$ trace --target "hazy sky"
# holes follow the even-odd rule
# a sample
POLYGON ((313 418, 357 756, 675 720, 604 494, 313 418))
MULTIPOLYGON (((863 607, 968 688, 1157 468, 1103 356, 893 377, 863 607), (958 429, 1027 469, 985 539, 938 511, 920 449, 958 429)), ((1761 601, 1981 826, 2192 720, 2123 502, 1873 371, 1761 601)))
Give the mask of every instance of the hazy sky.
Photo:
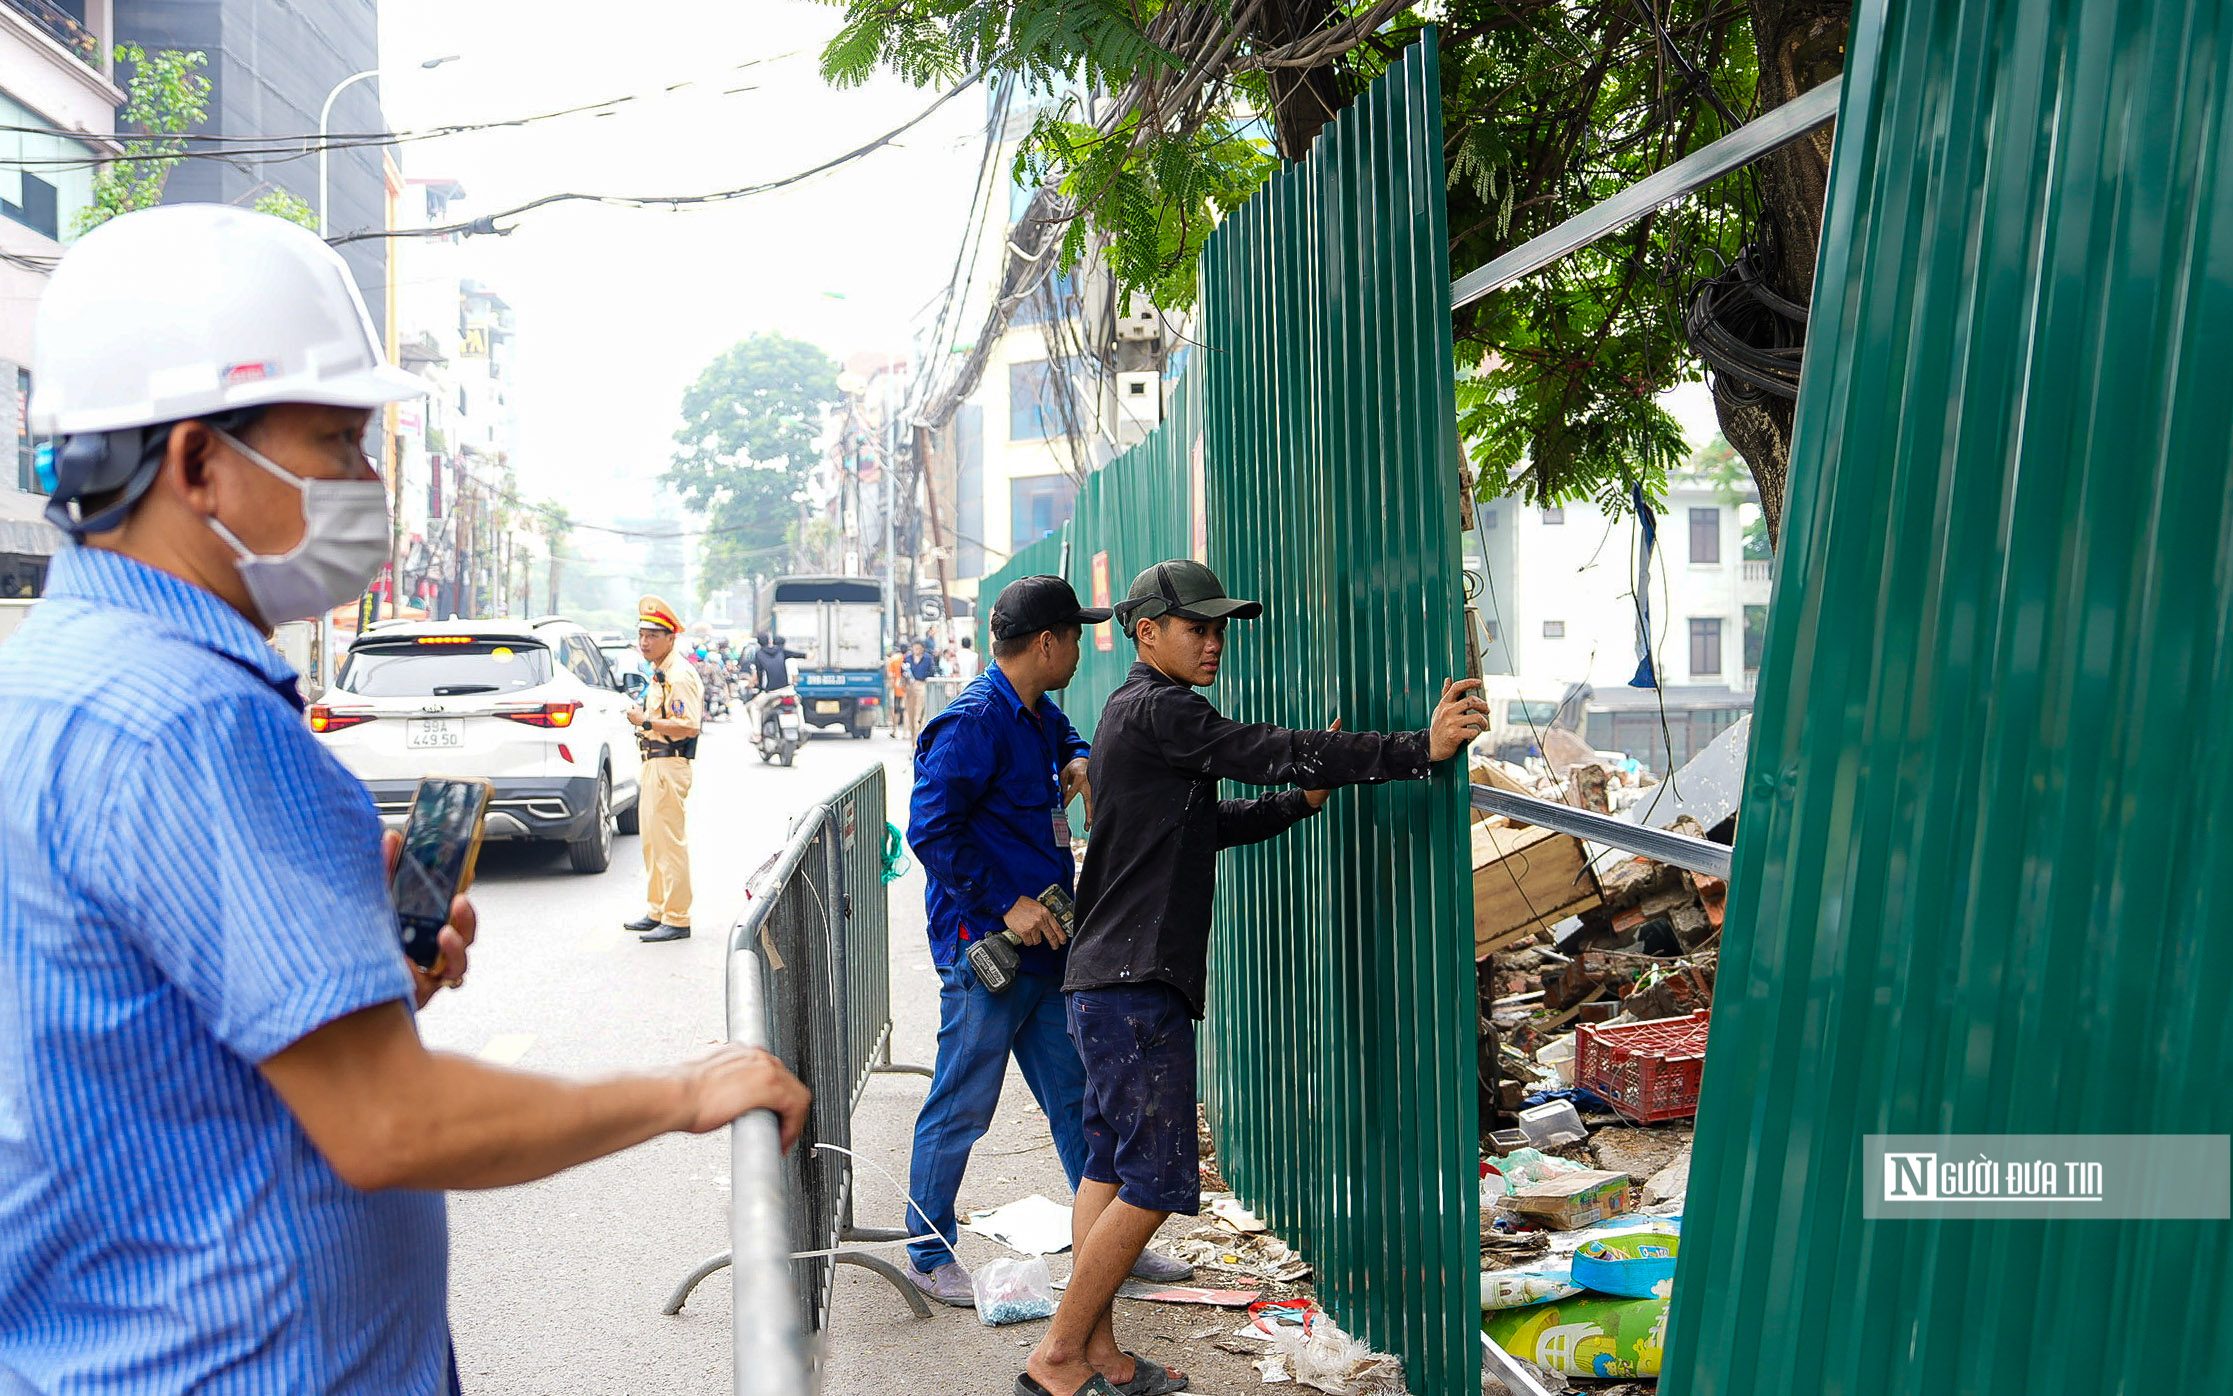
MULTIPOLYGON (((910 327, 947 279, 980 154, 984 96, 975 89, 952 101, 898 144, 793 188, 696 211, 641 211, 568 203, 521 215, 511 236, 467 239, 474 274, 515 307, 518 440, 514 463, 525 493, 561 500, 591 522, 642 511, 650 482, 667 464, 681 391, 715 353, 752 331, 774 329, 814 341, 839 357, 864 349, 906 350, 910 327)), ((662 94, 599 117, 573 117, 401 146, 406 176, 453 178, 469 193, 453 215, 472 218, 558 191, 659 194, 709 192, 791 174, 864 143, 921 111, 935 96, 888 80, 840 93, 820 81, 814 59, 841 16, 836 6, 799 0, 672 0, 633 7, 568 0, 381 0, 383 98, 392 129, 509 119, 629 94, 662 94), (420 60, 451 54, 461 60, 422 72, 420 60)), ((1669 397, 1695 449, 1715 430, 1706 390, 1694 384, 1669 397)))
MULTIPOLYGON (((980 151, 984 99, 972 90, 889 148, 794 188, 693 212, 641 211, 568 203, 521 215, 510 238, 468 238, 474 274, 516 309, 516 465, 524 492, 560 499, 589 521, 637 511, 649 496, 611 488, 652 479, 666 466, 681 392, 713 355, 750 332, 773 329, 814 341, 839 357, 863 349, 906 350, 909 323, 946 282, 980 151)), ((935 97, 890 80, 839 93, 821 83, 814 58, 842 13, 830 5, 789 0, 673 0, 633 6, 563 0, 381 0, 383 98, 392 129, 507 119, 689 82, 689 87, 597 117, 573 117, 401 146, 405 176, 455 178, 470 196, 452 212, 463 220, 559 191, 635 194, 703 193, 788 175, 862 144, 916 114, 935 97), (462 60, 422 72, 419 60, 450 54, 462 60)))

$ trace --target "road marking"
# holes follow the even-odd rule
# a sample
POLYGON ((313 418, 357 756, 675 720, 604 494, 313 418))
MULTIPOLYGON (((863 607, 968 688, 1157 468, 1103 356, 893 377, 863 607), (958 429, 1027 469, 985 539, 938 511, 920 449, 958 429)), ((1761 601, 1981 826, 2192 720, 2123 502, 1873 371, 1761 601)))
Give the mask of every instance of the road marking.
POLYGON ((515 1065, 532 1047, 538 1039, 535 1033, 514 1032, 499 1034, 493 1037, 479 1050, 478 1056, 484 1061, 503 1066, 515 1065))

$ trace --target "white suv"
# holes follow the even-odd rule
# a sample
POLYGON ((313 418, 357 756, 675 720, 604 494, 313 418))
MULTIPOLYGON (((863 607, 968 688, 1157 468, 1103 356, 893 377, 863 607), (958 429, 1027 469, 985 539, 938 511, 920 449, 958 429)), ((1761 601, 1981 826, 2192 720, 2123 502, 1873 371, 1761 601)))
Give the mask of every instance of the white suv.
POLYGON ((385 822, 399 827, 422 776, 486 777, 495 787, 486 824, 486 838, 564 841, 575 871, 598 874, 609 866, 614 831, 636 833, 640 766, 638 746, 624 715, 632 701, 588 632, 562 619, 378 623, 352 644, 333 686, 308 710, 311 730, 370 790, 385 822))

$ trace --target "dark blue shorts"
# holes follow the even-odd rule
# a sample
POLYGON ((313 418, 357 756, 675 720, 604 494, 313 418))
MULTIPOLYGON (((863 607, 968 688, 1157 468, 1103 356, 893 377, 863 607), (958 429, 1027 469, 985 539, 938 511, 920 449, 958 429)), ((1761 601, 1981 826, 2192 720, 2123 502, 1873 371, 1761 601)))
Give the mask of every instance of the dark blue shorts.
POLYGON ((1174 988, 1153 983, 1079 990, 1068 994, 1068 1028, 1085 1066, 1084 1132, 1087 1150, 1084 1178, 1118 1186, 1121 1201, 1145 1210, 1194 1215, 1200 1210, 1195 1021, 1187 1003, 1174 988))

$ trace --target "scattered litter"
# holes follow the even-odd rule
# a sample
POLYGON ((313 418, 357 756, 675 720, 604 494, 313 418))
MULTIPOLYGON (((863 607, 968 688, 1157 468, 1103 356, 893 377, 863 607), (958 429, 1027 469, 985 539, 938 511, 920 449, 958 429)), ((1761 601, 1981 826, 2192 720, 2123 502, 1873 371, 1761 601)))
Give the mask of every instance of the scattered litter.
POLYGON ((1255 1361, 1253 1365, 1264 1384, 1283 1384, 1293 1382, 1294 1378, 1288 1367, 1286 1358, 1278 1354, 1255 1361))
POLYGON ((1072 1240, 1072 1209, 1038 1194, 999 1207, 972 1212, 963 1228, 1029 1255, 1054 1254, 1069 1250, 1072 1240))
POLYGON ((1520 1111, 1517 1118, 1530 1143, 1539 1149, 1550 1148, 1587 1138, 1587 1131, 1571 1100, 1561 1099, 1546 1102, 1520 1111))
POLYGON ((1489 1339, 1508 1353, 1561 1375, 1587 1377, 1657 1377, 1660 1371, 1669 1305, 1666 1299, 1628 1299, 1586 1294, 1526 1308, 1493 1312, 1484 1317, 1483 1328, 1489 1339))
POLYGON ((1321 1311, 1304 1327, 1283 1327, 1273 1336, 1274 1349, 1298 1383, 1335 1396, 1360 1396, 1364 1393, 1402 1393, 1405 1389, 1401 1358, 1376 1352, 1347 1334, 1321 1311))
POLYGON ((1521 1187, 1586 1170, 1586 1166, 1559 1157, 1543 1154, 1534 1148, 1521 1148, 1499 1158, 1484 1161, 1482 1199, 1484 1207, 1521 1187))
POLYGON ((1577 1248, 1569 1270, 1573 1281, 1583 1288, 1610 1295, 1633 1298, 1669 1298, 1676 1267, 1679 1233, 1672 1229, 1633 1232, 1590 1239, 1577 1248))
POLYGON ((999 1258, 978 1266, 971 1276, 977 1316, 986 1326, 997 1326, 1052 1317, 1056 1310, 1055 1288, 1045 1258, 1035 1255, 1027 1259, 999 1258))
POLYGON ((1267 1224, 1236 1199, 1228 1197, 1215 1200, 1210 1205, 1209 1210, 1214 1218, 1242 1234, 1260 1233, 1268 1230, 1267 1224))
POLYGON ((1557 1229, 1568 1230, 1617 1216, 1628 1209, 1628 1195, 1633 1183, 1627 1174, 1584 1170, 1525 1185, 1517 1190, 1502 1203, 1507 1211, 1540 1221, 1557 1229))
POLYGON ((1585 1286, 1575 1283, 1566 1267, 1482 1272, 1481 1277, 1481 1306, 1484 1311, 1523 1307, 1580 1293, 1585 1286))

